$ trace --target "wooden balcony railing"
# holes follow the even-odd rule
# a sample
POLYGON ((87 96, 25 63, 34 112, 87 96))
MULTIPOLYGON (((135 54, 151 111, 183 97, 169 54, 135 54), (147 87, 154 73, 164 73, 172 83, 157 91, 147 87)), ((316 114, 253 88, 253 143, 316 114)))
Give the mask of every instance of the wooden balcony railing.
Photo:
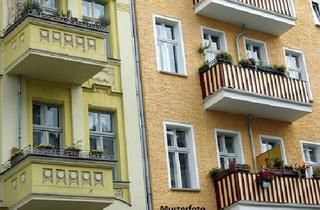
MULTIPOLYGON (((225 0, 228 1, 235 1, 241 3, 246 4, 250 6, 256 7, 260 9, 266 10, 272 12, 278 13, 279 14, 288 16, 292 17, 293 15, 291 7, 292 7, 291 0, 225 0)), ((193 3, 196 4, 203 0, 193 0, 193 3)))
POLYGON ((275 176, 269 188, 265 189, 256 183, 256 174, 252 173, 234 172, 224 174, 214 181, 214 184, 218 210, 225 208, 239 201, 251 201, 273 203, 299 204, 320 205, 320 179, 303 178, 288 176, 275 176))
POLYGON ((309 103, 309 99, 306 85, 306 81, 294 79, 288 77, 255 70, 241 67, 221 62, 216 62, 213 66, 208 69, 204 71, 200 71, 200 80, 202 91, 202 95, 203 99, 213 94, 222 88, 226 88, 235 89, 261 95, 294 101, 305 103, 309 103))

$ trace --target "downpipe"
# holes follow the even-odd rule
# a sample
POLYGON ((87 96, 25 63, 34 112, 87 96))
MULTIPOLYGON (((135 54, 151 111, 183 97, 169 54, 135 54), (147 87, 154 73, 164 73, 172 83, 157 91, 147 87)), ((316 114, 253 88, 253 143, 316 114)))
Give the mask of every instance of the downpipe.
POLYGON ((149 163, 147 146, 147 142, 144 115, 143 100, 142 91, 140 62, 139 57, 138 38, 135 7, 135 2, 134 0, 130 0, 131 19, 132 23, 132 32, 134 48, 135 70, 136 90, 136 94, 138 101, 139 117, 141 142, 142 152, 143 165, 143 169, 145 180, 145 188, 147 196, 146 200, 147 210, 152 210, 152 198, 150 178, 149 163))
POLYGON ((22 78, 20 74, 18 77, 18 148, 21 149, 22 147, 22 78))
POLYGON ((257 172, 257 166, 256 155, 254 141, 252 128, 253 126, 253 117, 254 116, 250 115, 248 117, 248 125, 249 137, 251 145, 252 154, 252 158, 254 167, 254 172, 257 172))

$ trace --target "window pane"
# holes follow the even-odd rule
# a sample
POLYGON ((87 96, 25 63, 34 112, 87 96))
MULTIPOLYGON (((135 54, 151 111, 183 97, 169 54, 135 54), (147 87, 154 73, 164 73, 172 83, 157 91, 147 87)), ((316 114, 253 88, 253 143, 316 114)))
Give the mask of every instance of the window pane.
POLYGON ((100 118, 101 124, 102 132, 112 132, 111 119, 111 115, 109 114, 100 114, 100 118))
POLYGON ((223 152, 223 147, 222 136, 218 135, 217 138, 218 138, 218 142, 219 152, 223 152))
POLYGON ((165 25, 165 29, 166 39, 173 40, 174 38, 174 33, 173 28, 174 27, 170 26, 165 25))
POLYGON ((167 63, 166 68, 165 70, 169 70, 167 71, 178 73, 177 71, 176 64, 176 46, 171 44, 166 44, 167 49, 165 61, 163 61, 167 63))
POLYGON ((167 132, 167 145, 170 146, 174 146, 173 133, 173 131, 168 129, 167 132))
POLYGON ((226 135, 225 140, 225 144, 227 152, 228 153, 235 153, 234 142, 234 141, 233 137, 227 137, 226 135))
POLYGON ((92 3, 84 0, 82 2, 82 11, 83 15, 88 17, 92 17, 92 3))
POLYGON ((92 131, 98 131, 98 114, 93 112, 89 112, 89 130, 92 131))
POLYGON ((267 150, 268 152, 268 145, 266 143, 262 142, 262 153, 266 152, 267 150))
POLYGON ((97 137, 90 136, 90 150, 98 150, 97 145, 97 137))
POLYGON ((227 167, 226 168, 225 158, 224 157, 220 157, 220 165, 222 169, 226 169, 227 167))
POLYGON ((43 7, 52 8, 57 8, 56 0, 41 0, 40 2, 43 7))
POLYGON ((212 40, 210 47, 211 45, 211 50, 221 50, 219 41, 219 37, 215 36, 211 36, 211 42, 212 40))
POLYGON ((172 188, 176 188, 177 187, 176 172, 175 154, 170 152, 169 155, 170 170, 171 182, 171 186, 172 188))
POLYGON ((188 158, 188 154, 180 153, 179 156, 180 167, 181 175, 182 188, 188 188, 192 187, 190 185, 189 168, 188 158))
POLYGON ((307 153, 308 153, 306 148, 303 149, 303 150, 305 161, 310 161, 308 156, 307 153))
POLYGON ((36 125, 41 125, 41 106, 37 105, 33 105, 33 124, 36 125))
POLYGON ((253 58, 257 60, 260 60, 261 58, 260 52, 260 48, 255 46, 253 46, 253 58))
POLYGON ((105 154, 113 156, 115 155, 114 140, 113 138, 103 138, 103 150, 105 154))
POLYGON ((313 148, 309 148, 310 161, 313 162, 317 162, 316 158, 315 151, 313 148))
POLYGON ((312 6, 315 14, 318 20, 319 22, 320 20, 320 15, 319 4, 316 2, 312 2, 312 6))
POLYGON ((177 139, 177 143, 178 147, 185 148, 187 147, 186 137, 186 133, 185 131, 181 131, 177 130, 176 133, 177 139))
POLYGON ((56 107, 48 106, 47 109, 47 123, 48 127, 58 127, 56 128, 60 127, 59 122, 59 109, 56 107))
POLYGON ((34 131, 33 134, 33 145, 36 146, 41 144, 43 139, 43 135, 44 133, 40 131, 34 131))
POLYGON ((60 134, 58 133, 51 133, 50 131, 49 136, 49 144, 51 144, 55 146, 55 148, 60 148, 60 134))
POLYGON ((101 16, 105 16, 105 6, 102 4, 100 4, 94 3, 94 18, 99 18, 101 16))

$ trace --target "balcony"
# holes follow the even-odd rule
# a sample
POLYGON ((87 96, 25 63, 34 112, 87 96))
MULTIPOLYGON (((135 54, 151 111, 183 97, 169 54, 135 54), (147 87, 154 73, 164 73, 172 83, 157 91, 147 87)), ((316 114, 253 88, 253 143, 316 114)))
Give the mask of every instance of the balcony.
POLYGON ((47 210, 65 209, 78 210, 101 210, 111 204, 115 198, 112 177, 112 168, 116 162, 113 157, 100 155, 96 156, 92 155, 88 152, 82 151, 78 154, 64 150, 53 150, 37 149, 28 147, 17 157, 3 165, 0 181, 3 188, 3 206, 13 209, 24 210, 43 210, 44 206, 47 210))
POLYGON ((287 122, 292 122, 306 115, 312 111, 311 104, 309 100, 307 86, 305 81, 293 79, 283 76, 240 67, 222 62, 216 62, 213 66, 200 72, 200 81, 202 92, 203 102, 205 110, 212 110, 232 113, 244 115, 252 115, 256 117, 287 122))
POLYGON ((79 85, 84 83, 105 67, 107 61, 106 50, 106 41, 107 33, 100 25, 86 23, 73 18, 29 11, 27 14, 22 16, 6 29, 4 35, 4 66, 4 73, 15 75, 21 75, 28 77, 45 80, 79 85))
POLYGON ((301 178, 291 175, 276 175, 272 182, 270 187, 264 188, 256 183, 256 179, 257 175, 254 173, 245 173, 236 171, 234 172, 229 172, 225 173, 214 180, 214 185, 216 196, 217 206, 217 210, 224 209, 234 210, 255 209, 267 210, 272 208, 277 209, 286 210, 299 209, 303 210, 318 209, 320 208, 320 179, 306 178, 301 178))
POLYGON ((243 24, 248 28, 259 31, 278 36, 284 33, 290 29, 295 26, 295 11, 292 0, 193 0, 196 14, 220 20, 226 22, 242 26, 243 24))

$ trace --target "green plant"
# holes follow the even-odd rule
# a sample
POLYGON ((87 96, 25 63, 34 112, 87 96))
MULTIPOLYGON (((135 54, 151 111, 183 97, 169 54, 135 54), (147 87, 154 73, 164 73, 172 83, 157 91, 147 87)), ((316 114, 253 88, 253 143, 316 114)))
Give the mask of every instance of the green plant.
POLYGON ((283 161, 282 160, 278 158, 274 158, 273 161, 273 166, 274 168, 283 169, 284 167, 283 161))
POLYGON ((266 168, 271 168, 272 166, 272 158, 267 158, 263 161, 265 161, 265 164, 266 168))
POLYGON ((17 150, 11 155, 10 160, 14 160, 14 159, 24 155, 23 151, 19 149, 17 150))
POLYGON ((216 59, 217 61, 221 60, 219 61, 225 61, 223 62, 230 63, 231 65, 232 61, 232 55, 230 53, 226 52, 218 52, 220 53, 216 54, 216 59))
POLYGON ((54 149, 54 145, 50 144, 39 144, 41 145, 37 145, 36 148, 39 149, 54 149))
POLYGON ((107 27, 109 24, 110 26, 110 21, 108 17, 103 15, 101 15, 98 19, 98 23, 102 25, 100 26, 107 27))
POLYGON ((293 166, 286 165, 285 164, 284 169, 289 170, 293 170, 293 166))
POLYGON ((207 70, 209 67, 209 63, 206 59, 201 66, 199 68, 200 71, 205 70, 207 70))
POLYGON ((282 65, 274 64, 276 65, 271 66, 276 70, 282 72, 286 72, 287 70, 286 66, 282 65))
POLYGON ((206 44, 200 44, 198 48, 198 53, 202 55, 206 54, 205 53, 205 49, 206 50, 210 48, 210 44, 208 43, 204 43, 206 44))
POLYGON ((299 175, 299 177, 306 174, 306 170, 310 167, 307 163, 304 163, 300 164, 295 164, 294 167, 294 172, 299 175))
POLYGON ((42 12, 42 9, 40 4, 39 1, 33 0, 25 0, 22 4, 22 5, 19 9, 19 14, 24 15, 28 13, 30 11, 42 12))
POLYGON ((219 173, 222 172, 222 169, 217 167, 213 168, 209 171, 209 173, 211 176, 215 176, 219 173))

